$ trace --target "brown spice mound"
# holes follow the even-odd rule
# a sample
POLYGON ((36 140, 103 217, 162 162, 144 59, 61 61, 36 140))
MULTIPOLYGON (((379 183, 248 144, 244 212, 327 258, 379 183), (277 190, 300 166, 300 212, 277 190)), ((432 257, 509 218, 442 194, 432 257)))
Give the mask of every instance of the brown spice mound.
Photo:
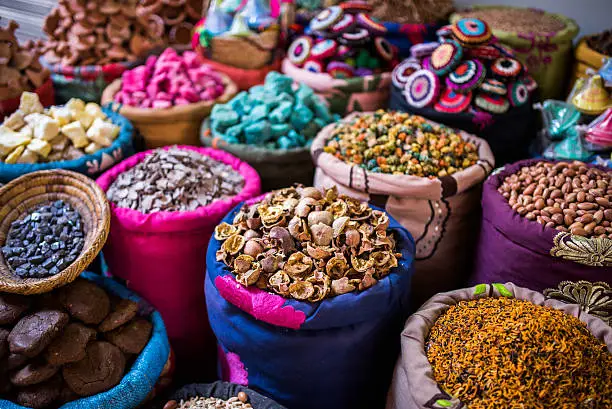
POLYGON ((483 298, 478 300, 462 301, 448 309, 433 325, 426 346, 427 356, 432 367, 434 378, 446 392, 458 398, 471 409, 513 408, 582 408, 603 409, 612 407, 612 355, 603 343, 595 338, 580 320, 561 311, 526 301, 509 298, 483 298))
POLYGON ((566 27, 566 24, 553 15, 536 9, 524 8, 516 8, 497 7, 493 8, 486 8, 460 12, 462 18, 476 18, 484 20, 490 25, 492 29, 516 33, 534 33, 538 34, 561 31, 566 27))
POLYGON ((453 10, 453 0, 369 0, 368 3, 373 7, 372 16, 381 20, 394 22, 404 24, 413 24, 434 23, 441 20, 446 20, 448 16, 453 10))

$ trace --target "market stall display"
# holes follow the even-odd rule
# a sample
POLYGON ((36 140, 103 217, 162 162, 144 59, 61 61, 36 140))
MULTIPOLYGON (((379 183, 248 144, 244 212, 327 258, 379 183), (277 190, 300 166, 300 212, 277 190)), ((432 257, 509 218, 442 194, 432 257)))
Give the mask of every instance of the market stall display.
POLYGON ((12 19, 6 27, 0 27, 0 118, 7 116, 17 110, 22 92, 34 92, 39 95, 44 106, 48 106, 54 103, 54 92, 49 71, 41 66, 39 62, 39 51, 31 49, 31 43, 18 44, 15 32, 20 26, 12 19))
POLYGON ((529 74, 534 78, 540 89, 540 95, 543 99, 558 98, 563 95, 567 82, 572 55, 573 40, 580 30, 574 20, 558 14, 549 13, 535 8, 523 8, 504 6, 474 6, 468 9, 459 11, 451 16, 451 24, 465 18, 476 18, 484 21, 490 26, 493 33, 500 42, 515 50, 517 59, 529 70, 529 74))
POLYGON ((206 298, 211 325, 219 343, 219 358, 224 379, 254 388, 290 408, 380 407, 386 393, 392 363, 397 355, 397 334, 408 313, 414 244, 410 234, 381 210, 337 193, 335 189, 321 190, 309 187, 284 188, 234 208, 217 228, 207 253, 206 298), (231 268, 225 263, 235 259, 231 268))
POLYGON ((195 26, 191 47, 203 57, 203 61, 212 65, 215 69, 228 75, 238 86, 242 90, 246 90, 255 85, 261 84, 268 72, 278 69, 280 61, 278 48, 279 40, 278 12, 273 13, 268 2, 263 0, 246 0, 246 2, 222 2, 218 0, 211 0, 209 6, 206 17, 195 26))
POLYGON ((155 406, 154 409, 193 409, 204 408, 227 409, 284 409, 284 407, 268 398, 252 390, 240 385, 226 382, 217 381, 211 384, 192 384, 184 386, 172 394, 168 400, 155 406))
POLYGON ((37 94, 24 91, 21 95, 19 109, 4 119, 0 127, 0 181, 7 182, 22 175, 39 170, 58 169, 73 170, 93 177, 133 153, 132 139, 133 129, 130 123, 124 117, 106 108, 102 108, 96 103, 86 103, 79 99, 72 99, 62 106, 52 106, 45 110, 37 94))
POLYGON ((314 186, 326 188, 336 186, 341 192, 383 207, 416 238, 415 274, 412 281, 413 299, 418 305, 437 292, 453 289, 465 282, 471 270, 471 256, 478 229, 480 188, 482 182, 494 167, 494 158, 486 142, 476 137, 429 121, 422 117, 401 113, 378 111, 374 113, 352 114, 339 123, 325 127, 312 144, 311 153, 316 166, 314 186))
POLYGON ((606 407, 611 405, 612 370, 612 329, 598 318, 582 312, 578 305, 545 298, 541 293, 517 286, 511 283, 501 284, 485 284, 436 295, 407 320, 402 336, 402 354, 398 360, 387 404, 387 409, 406 409, 432 407, 459 409, 467 405, 471 408, 518 405, 528 406, 583 405, 606 407))
POLYGON ((250 166, 227 153, 216 150, 186 146, 177 146, 143 152, 128 158, 102 175, 97 181, 111 201, 111 229, 103 254, 113 275, 128 281, 129 287, 143 296, 156 307, 164 319, 178 362, 186 372, 198 370, 203 373, 213 373, 215 342, 208 328, 203 290, 206 246, 215 226, 235 204, 260 194, 260 178, 250 166))
POLYGON ((347 2, 339 5, 330 7, 322 11, 310 21, 306 34, 295 39, 289 47, 286 58, 283 62, 283 72, 299 82, 306 84, 326 99, 332 112, 342 114, 354 111, 371 110, 383 107, 388 99, 388 91, 390 80, 389 72, 397 63, 397 49, 385 39, 386 28, 380 23, 372 19, 368 13, 370 7, 366 5, 362 7, 361 3, 347 2))
POLYGON ((515 284, 539 291, 555 287, 563 280, 577 281, 585 279, 611 283, 609 254, 612 214, 609 201, 612 192, 609 187, 612 176, 611 171, 579 162, 552 162, 530 159, 506 166, 502 171, 490 177, 484 184, 482 203, 483 217, 474 273, 471 279, 471 283, 510 280, 515 284))
POLYGON ((170 351, 163 323, 158 313, 145 306, 140 298, 111 280, 86 272, 82 277, 64 287, 42 295, 26 296, 0 294, 0 315, 3 369, 7 366, 10 372, 4 372, 0 379, 0 407, 17 409, 61 407, 78 405, 84 407, 111 407, 121 409, 137 408, 145 399, 162 372, 170 351))
POLYGON ((153 148, 175 144, 199 144, 199 130, 203 119, 207 117, 216 103, 225 103, 237 93, 237 86, 226 76, 219 73, 207 65, 202 65, 194 52, 186 51, 181 55, 169 47, 159 56, 149 56, 145 64, 124 72, 121 79, 116 80, 107 87, 102 95, 102 105, 109 105, 131 121, 143 137, 148 148, 153 148))
POLYGON ((391 109, 413 113, 474 134, 486 140, 491 147, 497 163, 502 164, 526 157, 531 140, 536 136, 535 115, 531 102, 537 85, 514 55, 513 51, 497 45, 488 25, 482 20, 467 18, 445 28, 444 32, 440 33, 441 41, 413 46, 411 50, 412 57, 399 64, 392 73, 391 109))
POLYGON ((242 92, 226 104, 217 104, 213 109, 209 120, 202 124, 202 143, 207 146, 220 148, 238 157, 253 166, 261 177, 263 190, 267 191, 296 183, 312 183, 313 170, 308 147, 319 130, 334 120, 325 105, 308 86, 295 84, 291 78, 272 71, 267 77, 264 85, 252 87, 248 92, 242 92))
POLYGON ((0 188, 0 291, 4 292, 24 294, 37 294, 51 290, 74 280, 94 259, 102 248, 108 234, 110 216, 107 202, 103 193, 91 179, 77 173, 63 170, 32 172, 15 180, 0 188), (51 206, 50 211, 41 212, 41 206, 51 206))

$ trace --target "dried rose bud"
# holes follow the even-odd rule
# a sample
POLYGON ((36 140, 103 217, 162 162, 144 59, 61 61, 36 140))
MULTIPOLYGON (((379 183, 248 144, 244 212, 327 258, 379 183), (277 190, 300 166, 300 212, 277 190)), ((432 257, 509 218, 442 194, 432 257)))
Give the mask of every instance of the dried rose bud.
POLYGON ((316 245, 323 246, 327 246, 331 243, 333 236, 333 229, 328 225, 322 223, 318 223, 311 227, 312 237, 313 235, 313 240, 316 245))

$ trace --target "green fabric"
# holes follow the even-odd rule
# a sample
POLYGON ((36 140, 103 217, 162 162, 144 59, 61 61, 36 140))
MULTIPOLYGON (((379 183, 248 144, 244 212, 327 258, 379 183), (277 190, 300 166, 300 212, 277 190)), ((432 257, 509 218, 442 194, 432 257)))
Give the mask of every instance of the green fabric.
MULTIPOLYGON (((550 37, 528 33, 509 32, 498 30, 493 30, 493 34, 504 44, 514 49, 519 60, 529 68, 529 74, 535 79, 539 86, 541 99, 558 99, 565 94, 567 77, 572 64, 572 43, 579 31, 579 27, 574 20, 559 14, 546 13, 554 16, 565 23, 566 27, 550 37)), ((491 6, 475 5, 470 9, 501 8, 514 8, 505 6, 491 6)), ((452 24, 461 19, 460 13, 454 13, 450 20, 452 24)))
POLYGON ((93 102, 100 103, 101 97, 104 90, 108 84, 101 75, 94 81, 87 81, 75 78, 68 78, 59 74, 52 74, 52 79, 54 86, 56 104, 60 105, 65 103, 72 98, 79 98, 86 102, 93 102))

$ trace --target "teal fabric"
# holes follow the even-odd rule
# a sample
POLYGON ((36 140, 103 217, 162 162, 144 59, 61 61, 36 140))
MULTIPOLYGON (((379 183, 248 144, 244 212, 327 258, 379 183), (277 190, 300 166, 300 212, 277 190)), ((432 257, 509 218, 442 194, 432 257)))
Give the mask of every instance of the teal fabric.
POLYGON ((59 169, 69 170, 84 174, 94 179, 106 170, 113 166, 124 159, 134 154, 134 150, 132 141, 134 132, 134 129, 130 121, 126 118, 109 108, 103 107, 102 109, 112 122, 121 127, 119 135, 110 147, 104 148, 93 154, 84 156, 76 160, 29 164, 8 164, 0 162, 0 183, 6 183, 22 175, 40 170, 59 169))
MULTIPOLYGON (((138 357, 129 371, 118 385, 108 391, 89 397, 73 401, 60 406, 59 409, 133 409, 142 404, 157 382, 168 359, 170 352, 170 347, 163 321, 159 312, 155 311, 149 314, 153 327, 152 334, 148 344, 138 357)), ((112 294, 125 299, 130 299, 142 305, 144 301, 134 293, 111 279, 87 272, 85 272, 80 276, 96 283, 112 294)), ((28 409, 28 408, 0 399, 0 409, 28 409)))

